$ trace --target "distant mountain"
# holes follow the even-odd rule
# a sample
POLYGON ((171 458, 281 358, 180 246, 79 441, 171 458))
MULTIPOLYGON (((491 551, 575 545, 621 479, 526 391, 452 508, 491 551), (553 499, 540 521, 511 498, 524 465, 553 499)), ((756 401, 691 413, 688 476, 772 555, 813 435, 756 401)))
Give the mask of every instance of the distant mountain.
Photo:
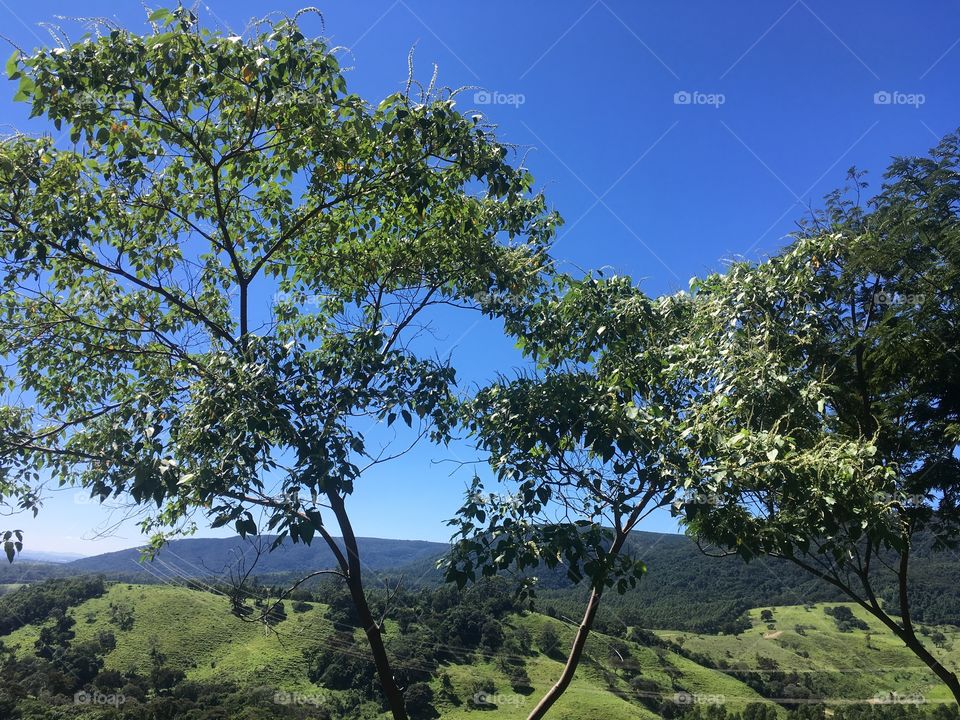
MULTIPOLYGON (((336 566, 333 555, 323 542, 315 542, 311 545, 285 543, 272 552, 267 552, 275 536, 261 536, 257 538, 191 538, 171 541, 159 553, 154 561, 142 561, 140 549, 128 549, 75 560, 61 567, 66 574, 103 574, 108 577, 124 578, 151 575, 159 579, 180 577, 203 578, 228 578, 231 571, 254 569, 253 574, 260 576, 295 575, 336 566)), ((360 537, 358 541, 360 554, 365 568, 372 572, 392 571, 398 568, 433 561, 447 550, 447 545, 433 542, 360 537)))
MULTIPOLYGON (((229 580, 231 570, 247 570, 254 566, 253 574, 259 577, 279 581, 335 566, 333 555, 323 542, 317 541, 310 545, 285 543, 272 552, 267 552, 275 536, 242 539, 236 536, 229 538, 192 538, 173 540, 166 545, 152 562, 141 560, 141 549, 133 548, 86 557, 63 558, 59 563, 39 552, 23 552, 12 564, 0 563, 0 583, 33 582, 49 578, 101 573, 108 579, 131 581, 172 581, 188 578, 218 579, 229 580)), ((412 566, 432 569, 437 558, 447 551, 448 545, 441 543, 413 540, 398 540, 360 537, 358 543, 363 565, 367 571, 380 574, 412 566)))
POLYGON ((21 560, 29 562, 60 563, 67 563, 84 558, 87 556, 77 553, 52 552, 44 551, 33 551, 26 548, 19 556, 21 560))

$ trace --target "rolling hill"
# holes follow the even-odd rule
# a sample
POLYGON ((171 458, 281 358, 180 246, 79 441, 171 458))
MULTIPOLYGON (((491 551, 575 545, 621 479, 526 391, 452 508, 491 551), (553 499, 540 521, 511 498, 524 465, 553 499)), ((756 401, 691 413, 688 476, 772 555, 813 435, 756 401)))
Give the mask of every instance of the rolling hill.
MULTIPOLYGON (((612 720, 659 717, 651 708, 720 703, 730 711, 741 710, 751 703, 767 704, 781 717, 791 707, 815 701, 829 705, 882 702, 884 696, 917 697, 936 703, 947 699, 934 677, 865 616, 869 629, 842 633, 822 605, 771 607, 772 622, 760 621, 760 608, 749 611, 753 627, 737 635, 708 636, 668 630, 627 640, 597 633, 591 637, 578 677, 551 716, 563 720, 599 717, 612 720)), ((339 643, 344 650, 343 628, 334 626, 323 603, 308 603, 270 628, 241 620, 230 612, 229 601, 219 594, 170 585, 111 584, 104 594, 69 608, 76 644, 90 643, 107 633, 115 637, 115 646, 105 655, 103 672, 151 674, 154 659, 161 656, 166 667, 183 674, 187 685, 221 684, 258 689, 266 703, 283 704, 294 700, 310 709, 341 707, 355 700, 349 690, 325 688, 310 678, 310 654, 339 643), (114 607, 130 607, 133 617, 122 630, 116 622, 114 607)), ((533 648, 521 659, 529 677, 529 687, 522 692, 513 691, 502 653, 474 650, 440 664, 438 673, 429 681, 440 717, 457 720, 476 716, 478 694, 505 720, 521 719, 562 667, 555 657, 533 648)), ((511 613, 502 620, 509 633, 523 627, 528 636, 538 638, 549 624, 565 645, 574 633, 571 625, 536 613, 511 613)), ((32 656, 42 628, 32 623, 0 639, 21 660, 32 656)), ((960 655, 953 647, 960 635, 956 628, 945 628, 945 647, 937 650, 941 660, 956 668, 960 655)), ((395 623, 387 622, 387 636, 396 639, 400 634, 395 623)), ((377 717, 377 710, 369 705, 355 716, 377 717)), ((416 667, 417 660, 398 661, 400 671, 406 662, 416 667)))

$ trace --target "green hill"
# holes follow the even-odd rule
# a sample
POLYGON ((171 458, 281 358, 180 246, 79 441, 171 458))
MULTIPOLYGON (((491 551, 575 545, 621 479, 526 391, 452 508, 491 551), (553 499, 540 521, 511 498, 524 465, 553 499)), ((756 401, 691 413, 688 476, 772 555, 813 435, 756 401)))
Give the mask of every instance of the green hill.
MULTIPOLYGON (((66 612, 75 620, 73 645, 93 642, 103 633, 114 633, 117 646, 104 656, 104 671, 150 673, 152 651, 161 653, 169 667, 183 671, 186 682, 223 683, 266 688, 304 704, 335 704, 337 696, 346 701, 347 692, 320 687, 308 678, 310 654, 337 641, 334 625, 326 616, 327 606, 313 602, 305 612, 291 612, 273 627, 247 622, 231 614, 229 600, 217 594, 171 586, 114 584, 100 597, 84 601, 66 612), (132 607, 132 625, 123 631, 111 619, 111 606, 132 607)), ((572 686, 558 706, 554 718, 657 718, 640 700, 670 700, 679 691, 725 696, 734 709, 763 699, 744 684, 716 670, 700 666, 672 650, 614 639, 597 633, 588 644, 587 659, 572 686), (646 684, 640 694, 630 685, 629 676, 644 677, 646 684), (631 663, 627 672, 611 644, 631 663)), ((441 674, 450 679, 451 699, 434 702, 443 718, 476 717, 473 699, 480 692, 497 705, 499 718, 522 718, 561 670, 561 662, 535 650, 524 659, 531 687, 523 693, 515 692, 497 653, 475 652, 470 664, 455 662, 441 664, 441 674), (478 690, 487 681, 487 690, 478 690)), ((534 613, 510 614, 504 622, 512 628, 523 628, 536 639, 546 624, 556 629, 563 647, 571 640, 573 629, 565 623, 534 613)), ((20 628, 1 639, 22 660, 32 655, 42 627, 34 624, 20 628)), ((439 676, 430 681, 437 698, 444 698, 443 683, 439 676)), ((396 624, 388 621, 388 635, 399 635, 396 624)))
MULTIPOLYGON (((821 701, 829 705, 872 701, 886 692, 944 702, 948 696, 926 669, 860 610, 852 611, 868 628, 842 632, 836 619, 824 612, 825 605, 769 607, 774 619, 761 620, 761 608, 748 612, 752 627, 737 635, 705 635, 679 631, 647 632, 629 628, 624 637, 593 633, 577 678, 550 717, 569 720, 587 718, 626 719, 681 715, 687 702, 720 703, 730 712, 742 711, 751 703, 765 703, 783 718, 798 703, 821 701)), ((151 677, 158 669, 184 675, 168 690, 155 693, 163 702, 192 702, 206 686, 228 686, 241 695, 235 701, 259 720, 292 717, 379 717, 379 708, 355 689, 326 687, 317 680, 317 658, 334 650, 342 661, 367 662, 361 631, 341 623, 335 604, 285 602, 285 617, 271 626, 244 620, 232 613, 230 601, 221 594, 168 585, 111 584, 103 594, 70 607, 65 614, 73 620, 70 647, 95 646, 111 634, 114 640, 105 647, 99 677, 151 677)), ((417 647, 401 649, 405 637, 430 637, 443 631, 423 616, 387 620, 386 628, 398 671, 428 678, 435 710, 443 718, 476 718, 478 700, 504 720, 521 719, 561 670, 559 656, 540 646, 552 627, 560 649, 568 646, 574 629, 570 624, 538 613, 507 611, 498 621, 506 640, 497 651, 480 644, 468 650, 438 641, 428 650, 417 647), (425 660, 438 649, 450 651, 434 667, 425 660), (515 689, 518 666, 526 676, 525 689, 515 689)), ((28 680, 12 684, 4 672, 0 696, 24 697, 20 704, 31 712, 65 702, 58 715, 28 714, 22 717, 103 718, 92 706, 75 715, 76 705, 52 693, 30 696, 28 680)), ((47 640, 57 622, 55 611, 47 622, 26 625, 0 638, 17 664, 31 663, 43 632, 47 640)), ((954 668, 960 660, 955 644, 960 637, 958 629, 941 626, 942 640, 937 656, 954 668)), ((443 608, 445 616, 471 611, 468 605, 443 608)), ((450 595, 439 590, 432 602, 438 604, 450 595)), ((190 718, 222 717, 218 715, 182 715, 190 718)))
MULTIPOLYGON (((657 635, 686 655, 706 665, 721 669, 779 702, 788 703, 812 699, 832 701, 836 704, 852 700, 871 701, 891 695, 921 697, 931 703, 953 703, 952 696, 937 678, 877 620, 854 603, 829 603, 825 604, 765 608, 773 619, 761 620, 762 610, 752 610, 749 615, 754 627, 737 635, 704 635, 673 631, 658 631, 657 635), (840 631, 836 620, 824 610, 846 607, 863 626, 840 631)), ((953 626, 925 627, 921 631, 928 635, 939 632, 944 636, 937 647, 928 637, 927 644, 942 663, 956 672, 960 663, 960 632, 953 626)))

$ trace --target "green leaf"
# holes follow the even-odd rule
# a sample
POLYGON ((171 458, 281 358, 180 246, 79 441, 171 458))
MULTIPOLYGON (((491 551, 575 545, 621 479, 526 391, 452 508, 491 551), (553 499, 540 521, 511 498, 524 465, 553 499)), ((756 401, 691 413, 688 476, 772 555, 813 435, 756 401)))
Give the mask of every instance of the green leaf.
POLYGON ((19 60, 21 54, 19 50, 15 50, 8 59, 5 66, 8 77, 11 81, 17 79, 19 71, 19 60))

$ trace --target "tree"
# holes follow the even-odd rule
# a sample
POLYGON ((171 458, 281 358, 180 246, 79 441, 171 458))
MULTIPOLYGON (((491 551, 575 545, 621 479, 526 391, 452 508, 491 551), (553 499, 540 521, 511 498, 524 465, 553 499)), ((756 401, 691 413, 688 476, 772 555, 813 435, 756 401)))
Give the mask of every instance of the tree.
POLYGON ((491 619, 485 622, 482 628, 481 633, 480 645, 489 652, 494 653, 503 645, 504 637, 503 629, 499 621, 491 619))
POLYGON ((570 582, 588 581, 591 593, 561 676, 528 716, 542 718, 571 682, 606 589, 622 593, 636 584, 646 568, 629 550, 628 537, 651 512, 674 501, 678 488, 675 428, 673 389, 666 376, 673 331, 683 326, 674 315, 680 306, 671 298, 652 301, 623 277, 558 280, 557 288, 530 305, 514 304, 500 309, 509 330, 527 354, 537 362, 537 369, 514 379, 504 379, 480 391, 465 407, 466 423, 508 493, 486 493, 478 478, 455 520, 457 541, 447 569, 447 579, 461 584, 504 571, 526 573, 540 565, 551 569, 563 566, 570 582))
POLYGON ((693 284, 691 326, 682 373, 690 390, 684 410, 691 476, 711 503, 688 502, 682 507, 688 524, 701 540, 750 558, 762 553, 785 558, 838 588, 878 619, 929 667, 960 702, 960 681, 918 639, 911 615, 911 556, 956 545, 960 517, 957 507, 960 460, 960 312, 960 139, 950 134, 926 157, 896 159, 887 171, 881 192, 864 207, 857 201, 864 187, 860 173, 850 172, 856 197, 838 191, 785 251, 761 264, 737 263, 724 275, 714 275, 693 284), (893 603, 884 607, 877 596, 882 587, 890 587, 893 603))
POLYGON ((230 524, 244 537, 258 533, 257 510, 278 540, 309 543, 318 535, 333 553, 365 633, 393 717, 407 716, 384 647, 382 629, 367 603, 347 500, 365 470, 427 435, 441 441, 449 432, 455 374, 447 359, 420 356, 415 341, 439 308, 469 307, 487 310, 504 295, 523 297, 535 289, 548 262, 545 250, 558 221, 523 168, 514 168, 480 117, 459 114, 451 92, 430 88, 391 95, 374 108, 348 91, 335 56, 322 40, 305 37, 295 18, 254 23, 243 38, 202 29, 187 8, 152 13, 153 34, 142 35, 109 26, 104 36, 11 58, 7 69, 20 86, 16 97, 71 138, 69 147, 18 134, 0 148, 1 355, 16 360, 3 381, 8 403, 0 412, 0 453, 8 481, 29 485, 37 469, 102 499, 120 496, 156 510, 142 522, 145 533, 190 530, 199 514, 216 527, 230 524), (393 449, 371 445, 364 431, 377 420, 390 427, 399 417, 406 426, 393 449))
POLYGON ((429 684, 422 682, 411 683, 405 692, 406 701, 412 717, 416 720, 423 718, 434 718, 439 716, 433 705, 434 696, 432 689, 429 684))

